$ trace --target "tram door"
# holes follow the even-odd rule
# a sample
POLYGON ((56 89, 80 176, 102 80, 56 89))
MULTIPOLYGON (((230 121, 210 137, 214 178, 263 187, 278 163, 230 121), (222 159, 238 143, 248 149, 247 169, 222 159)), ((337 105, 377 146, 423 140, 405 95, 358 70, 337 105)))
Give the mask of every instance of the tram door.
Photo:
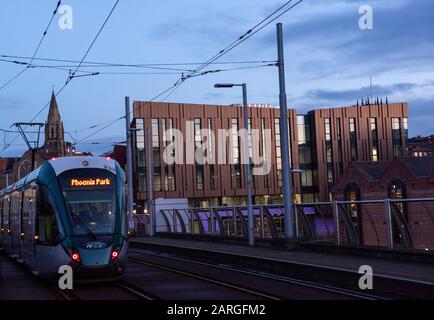
POLYGON ((3 235, 4 231, 3 218, 3 198, 0 198, 0 229, 1 227, 0 234, 0 249, 3 249, 4 244, 3 243, 3 235))
POLYGON ((11 246, 10 225, 10 199, 9 195, 4 197, 3 204, 3 229, 4 227, 2 242, 3 240, 3 247, 6 252, 6 253, 11 254, 12 249, 11 246))
POLYGON ((35 249, 34 245, 35 229, 36 207, 36 192, 34 188, 28 188, 24 191, 23 202, 23 208, 22 231, 23 235, 21 240, 22 256, 28 266, 34 271, 34 259, 35 249))
POLYGON ((20 224, 21 202, 21 191, 14 191, 11 196, 11 208, 10 212, 11 216, 10 217, 11 225, 10 229, 12 248, 12 256, 19 259, 20 250, 19 245, 20 247, 20 231, 21 227, 20 224))

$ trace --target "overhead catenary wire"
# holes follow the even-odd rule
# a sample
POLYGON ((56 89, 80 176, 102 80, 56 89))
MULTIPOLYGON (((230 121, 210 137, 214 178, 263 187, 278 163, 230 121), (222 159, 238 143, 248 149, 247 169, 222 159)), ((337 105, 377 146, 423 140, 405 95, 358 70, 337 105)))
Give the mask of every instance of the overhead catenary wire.
MULTIPOLYGON (((30 63, 32 63, 36 56, 46 36, 54 18, 54 17, 57 13, 58 9, 61 4, 61 0, 59 0, 57 3, 56 7, 52 14, 50 19, 45 29, 31 58, 30 59, 30 63)), ((22 70, 1 86, 0 89, 1 90, 8 86, 11 83, 19 77, 30 68, 26 67, 26 68, 22 70)))
MULTIPOLYGON (((216 62, 220 58, 225 55, 245 41, 260 31, 283 15, 291 10, 304 1, 300 0, 294 4, 288 7, 288 6, 294 0, 290 0, 281 5, 281 6, 259 22, 242 35, 232 42, 227 46, 194 70, 194 71, 187 75, 183 75, 171 86, 161 92, 155 96, 151 99, 146 102, 150 103, 154 101, 164 95, 166 95, 162 101, 164 101, 172 94, 187 80, 196 76, 199 72, 209 65, 216 62)), ((103 128, 91 135, 97 134, 105 129, 103 128)), ((118 121, 126 117, 122 117, 114 121, 118 121)), ((131 112, 129 113, 134 113, 134 108, 131 112)), ((204 75, 208 73, 202 74, 204 75)))
MULTIPOLYGON (((80 62, 73 73, 68 78, 64 85, 56 92, 55 97, 57 97, 65 88, 71 81, 74 78, 75 74, 79 69, 82 63, 86 58, 102 31, 106 25, 109 19, 112 15, 118 4, 120 0, 117 0, 112 7, 109 13, 104 21, 102 25, 99 29, 96 35, 87 49, 80 62)), ((50 101, 49 101, 42 107, 32 119, 30 122, 33 122, 47 107, 50 103, 50 101)), ((0 150, 0 154, 5 151, 8 147, 9 146, 4 146, 3 150, 1 152, 0 150)), ((12 141, 12 144, 19 136, 18 134, 12 141)), ((60 1, 59 0, 58 5, 60 5, 60 1)), ((57 7, 55 11, 56 13, 58 7, 57 7)))
POLYGON ((283 12, 279 12, 290 4, 294 0, 289 0, 254 26, 223 49, 221 50, 215 55, 202 65, 197 68, 191 73, 187 75, 183 75, 175 84, 167 89, 157 96, 157 98, 169 92, 165 97, 163 101, 175 91, 176 91, 178 87, 184 83, 187 79, 195 77, 199 72, 209 65, 228 53, 236 47, 260 31, 283 15, 294 8, 304 0, 299 0, 294 4, 285 9, 283 12), (255 29, 260 26, 262 26, 256 30, 255 29), (273 18, 270 20, 268 19, 273 18))
MULTIPOLYGON (((140 68, 158 66, 187 66, 202 65, 206 62, 178 62, 156 63, 147 63, 129 64, 117 63, 105 62, 85 61, 82 63, 82 67, 129 67, 140 68)), ((11 55, 0 54, 0 58, 7 58, 5 59, 0 59, 0 61, 11 63, 20 64, 29 63, 21 60, 30 60, 31 57, 11 55), (8 59, 21 59, 19 60, 6 60, 8 59)), ((231 64, 247 64, 270 63, 274 60, 246 60, 244 61, 216 61, 210 64, 220 65, 231 64)), ((51 58, 35 58, 34 61, 57 62, 70 63, 73 65, 55 65, 53 66, 68 67, 76 67, 80 61, 76 60, 61 59, 51 58)))
MULTIPOLYGON (((253 27, 215 55, 209 59, 204 63, 200 64, 197 68, 185 75, 186 74, 181 75, 180 79, 171 86, 147 101, 148 104, 166 94, 163 101, 169 96, 183 83, 188 79, 206 74, 218 72, 222 72, 224 70, 210 70, 199 73, 201 71, 209 65, 214 64, 219 64, 216 61, 242 43, 258 32, 302 2, 304 0, 300 0, 291 6, 287 7, 293 0, 290 0, 263 19, 253 27)), ((125 118, 123 116, 114 120, 95 132, 78 141, 77 144, 104 130, 115 123, 125 118)), ((59 59, 52 59, 52 61, 63 62, 72 62, 59 59)), ((79 64, 77 70, 83 63, 83 58, 79 64)), ((275 63, 275 61, 262 61, 265 62, 271 62, 275 63)), ((90 61, 85 63, 90 64, 90 61)), ((13 57, 12 55, 7 57, 13 57)), ((3 57, 7 56, 1 55, 3 57)), ((74 77, 74 72, 72 77, 74 77)), ((220 63, 224 64, 225 62, 220 63)), ((273 64, 269 64, 268 66, 273 64)))
POLYGON ((94 132, 79 140, 78 140, 76 144, 80 144, 84 141, 95 135, 100 132, 115 124, 117 122, 125 118, 125 116, 122 116, 110 122, 106 125, 100 129, 94 132))
POLYGON ((74 77, 76 73, 79 69, 83 62, 86 58, 96 41, 99 37, 102 31, 113 13, 117 6, 120 0, 116 0, 116 1, 108 15, 97 33, 87 50, 83 56, 81 60, 75 70, 68 79, 66 83, 69 83, 74 77))

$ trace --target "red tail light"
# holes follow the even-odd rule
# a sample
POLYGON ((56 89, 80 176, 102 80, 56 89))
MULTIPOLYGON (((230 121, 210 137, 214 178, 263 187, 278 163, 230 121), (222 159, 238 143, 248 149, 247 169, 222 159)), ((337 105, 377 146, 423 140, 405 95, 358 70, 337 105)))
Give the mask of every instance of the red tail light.
POLYGON ((76 262, 79 262, 80 260, 80 256, 78 252, 73 252, 71 256, 71 259, 76 262))
POLYGON ((118 250, 114 250, 111 255, 111 259, 114 260, 118 259, 119 255, 119 251, 118 250))

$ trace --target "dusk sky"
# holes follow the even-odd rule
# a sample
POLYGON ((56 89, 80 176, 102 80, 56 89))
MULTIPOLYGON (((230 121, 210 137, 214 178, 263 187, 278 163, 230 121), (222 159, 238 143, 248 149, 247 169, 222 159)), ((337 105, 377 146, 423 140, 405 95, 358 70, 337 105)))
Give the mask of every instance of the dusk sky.
MULTIPOLYGON (((394 102, 409 102, 409 136, 434 134, 434 0, 361 0, 306 0, 223 57, 218 61, 268 61, 276 59, 275 22, 284 23, 287 93, 289 106, 301 113, 315 108, 354 105, 357 100, 370 94, 369 81, 373 77, 373 95, 394 102), (373 7, 373 30, 360 30, 359 25, 359 8, 362 4, 373 7)), ((85 60, 90 61, 129 64, 162 63, 197 63, 205 61, 217 53, 285 2, 273 0, 201 1, 197 0, 169 1, 120 0, 119 4, 85 60)), ((180 76, 173 71, 138 68, 83 67, 79 70, 111 73, 73 79, 57 99, 66 131, 79 141, 99 128, 77 131, 121 117, 124 112, 124 96, 130 96, 132 100, 149 100, 175 82, 180 76), (170 74, 111 74, 117 72, 166 72, 170 74)), ((166 101, 212 104, 241 103, 241 90, 216 90, 212 84, 219 82, 248 82, 249 103, 269 103, 278 106, 278 74, 275 66, 224 72, 189 79, 170 96, 166 101)), ((57 0, 2 0, 0 4, 0 59, 29 61, 24 59, 3 57, 1 55, 31 57, 56 5, 57 0)), ((111 0, 66 0, 61 2, 73 8, 73 29, 61 30, 57 24, 61 15, 56 15, 36 57, 75 60, 81 60, 115 1, 111 0)), ((14 122, 23 122, 31 120, 49 100, 52 89, 59 90, 68 78, 68 71, 44 68, 31 68, 0 91, 0 129, 9 129, 14 122)), ((121 121, 83 142, 115 142, 125 140, 125 121, 121 121)), ((19 65, 0 61, 0 87, 25 67, 19 65)), ((0 156, 18 156, 26 149, 22 139, 18 138, 0 156)), ((78 150, 92 150, 97 154, 109 150, 110 145, 78 145, 78 150)), ((15 133, 4 134, 0 131, 0 150, 15 137, 15 133)), ((67 63, 34 60, 35 65, 72 65, 67 63)), ((211 65, 204 70, 231 68, 242 65, 211 65)), ((48 108, 35 120, 46 121, 48 108)))

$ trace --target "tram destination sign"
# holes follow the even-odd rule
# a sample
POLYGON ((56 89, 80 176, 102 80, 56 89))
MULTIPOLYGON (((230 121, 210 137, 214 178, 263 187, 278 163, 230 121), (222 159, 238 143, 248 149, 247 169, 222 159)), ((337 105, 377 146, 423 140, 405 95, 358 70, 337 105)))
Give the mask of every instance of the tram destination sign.
POLYGON ((73 187, 83 187, 96 186, 94 187, 103 186, 110 186, 112 181, 108 178, 91 178, 81 179, 73 178, 71 179, 70 180, 70 186, 73 187))

